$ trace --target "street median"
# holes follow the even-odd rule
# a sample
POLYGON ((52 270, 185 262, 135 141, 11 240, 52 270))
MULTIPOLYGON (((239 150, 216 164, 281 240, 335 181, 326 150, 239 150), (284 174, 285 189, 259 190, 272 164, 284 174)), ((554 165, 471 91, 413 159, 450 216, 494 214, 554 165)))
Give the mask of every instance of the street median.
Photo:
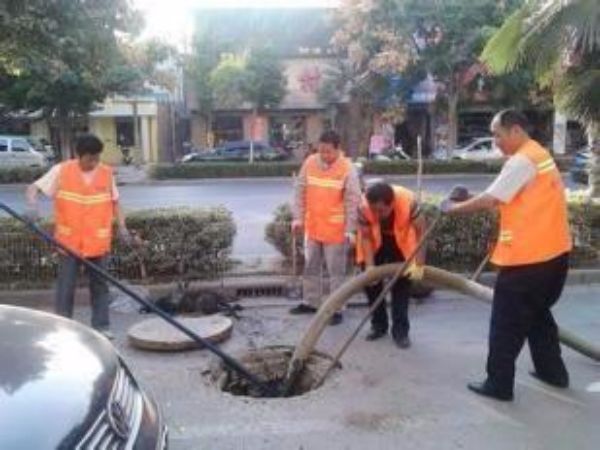
MULTIPOLYGON (((277 162, 267 163, 263 162, 251 164, 244 162, 204 162, 197 163, 161 164, 153 165, 148 168, 149 177, 156 180, 191 179, 234 178, 288 177, 300 170, 300 163, 294 162, 277 162)), ((501 160, 484 161, 451 160, 424 160, 423 170, 424 174, 491 174, 498 173, 503 165, 501 160)), ((365 175, 414 175, 417 170, 417 163, 414 159, 409 161, 363 161, 365 175)), ((556 160, 561 170, 567 170, 569 163, 569 158, 561 158, 556 160)))

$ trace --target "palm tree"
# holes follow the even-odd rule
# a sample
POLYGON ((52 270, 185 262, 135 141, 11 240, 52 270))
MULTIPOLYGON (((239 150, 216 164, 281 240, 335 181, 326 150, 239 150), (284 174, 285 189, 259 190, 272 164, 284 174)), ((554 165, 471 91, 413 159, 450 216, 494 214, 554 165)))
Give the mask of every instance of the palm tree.
POLYGON ((586 127, 589 141, 594 153, 592 172, 590 178, 590 194, 595 197, 600 195, 600 140, 600 0, 526 0, 524 4, 511 15, 489 41, 483 51, 482 58, 492 71, 499 74, 509 72, 522 65, 526 65, 532 68, 539 85, 552 88, 556 106, 564 112, 583 123, 586 127))

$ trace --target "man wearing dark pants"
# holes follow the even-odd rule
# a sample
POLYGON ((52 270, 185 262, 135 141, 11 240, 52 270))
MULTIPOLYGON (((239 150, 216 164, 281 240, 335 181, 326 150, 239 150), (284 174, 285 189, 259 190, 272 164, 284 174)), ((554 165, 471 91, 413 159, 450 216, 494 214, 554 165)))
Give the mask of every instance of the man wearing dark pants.
MULTIPOLYGON (((69 318, 73 317, 73 308, 74 304, 73 299, 80 268, 80 264, 75 260, 68 256, 61 255, 60 259, 57 286, 55 310, 57 314, 69 318)), ((89 280, 89 284, 91 304, 92 309, 91 322, 92 327, 107 334, 110 327, 109 314, 109 291, 106 282, 93 271, 86 269, 86 273, 89 280)), ((106 257, 88 258, 88 260, 104 269, 106 268, 106 257)))
MULTIPOLYGON (((103 149, 103 144, 95 135, 85 134, 76 139, 76 149, 77 158, 60 163, 51 168, 45 175, 28 187, 27 198, 30 218, 37 218, 37 199, 40 192, 54 200, 55 239, 81 257, 104 268, 111 247, 113 220, 117 219, 120 237, 130 242, 131 237, 125 225, 125 219, 118 202, 119 197, 112 169, 100 162, 100 155, 103 149)), ((55 309, 56 313, 69 318, 73 316, 74 294, 80 266, 79 262, 67 255, 61 253, 57 285, 55 309)), ((88 270, 92 309, 92 327, 112 340, 113 336, 110 330, 108 288, 105 281, 94 272, 88 270)))
MULTIPOLYGON (((368 188, 359 212, 359 230, 357 246, 357 262, 364 265, 368 271, 370 266, 402 262, 414 252, 423 229, 423 221, 419 213, 419 205, 415 202, 413 193, 406 189, 380 182, 373 185, 368 188)), ((418 263, 410 265, 405 276, 400 278, 391 288, 391 300, 392 336, 396 344, 401 348, 408 348, 410 344, 408 311, 411 281, 422 278, 423 255, 421 253, 416 259, 418 263)), ((386 335, 389 327, 386 302, 382 301, 374 312, 371 322, 371 330, 366 339, 372 341, 379 339, 386 335)), ((383 291, 383 281, 365 289, 370 305, 374 303, 383 291)))
POLYGON ((566 200, 561 176, 551 155, 527 134, 527 120, 520 112, 505 109, 492 120, 491 130, 496 144, 508 158, 500 174, 486 192, 463 202, 443 201, 441 211, 452 214, 465 213, 498 208, 500 212, 500 234, 491 261, 500 268, 495 287, 489 337, 489 351, 487 365, 487 379, 481 383, 471 383, 467 387, 478 394, 504 401, 513 399, 515 362, 526 340, 528 341, 535 370, 531 375, 553 386, 564 388, 569 385, 569 376, 562 359, 558 336, 558 329, 550 309, 559 299, 567 276, 569 253, 572 247, 567 214, 566 200))

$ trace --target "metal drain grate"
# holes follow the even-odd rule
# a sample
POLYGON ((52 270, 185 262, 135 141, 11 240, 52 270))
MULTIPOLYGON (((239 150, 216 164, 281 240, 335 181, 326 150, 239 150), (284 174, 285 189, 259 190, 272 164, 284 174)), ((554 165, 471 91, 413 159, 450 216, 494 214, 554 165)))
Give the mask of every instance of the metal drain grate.
POLYGON ((240 298, 257 297, 280 297, 286 294, 285 288, 282 286, 258 286, 254 287, 244 287, 236 289, 236 296, 240 298))

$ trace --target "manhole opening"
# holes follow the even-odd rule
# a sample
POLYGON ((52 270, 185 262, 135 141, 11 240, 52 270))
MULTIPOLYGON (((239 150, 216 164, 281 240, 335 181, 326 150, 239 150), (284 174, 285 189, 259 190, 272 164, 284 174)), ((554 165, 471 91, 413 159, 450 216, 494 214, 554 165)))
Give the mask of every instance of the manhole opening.
MULTIPOLYGON (((252 373, 264 381, 276 391, 281 389, 294 349, 290 346, 271 346, 251 350, 236 356, 237 360, 252 373)), ((319 352, 313 352, 307 361, 305 367, 288 393, 288 397, 300 396, 314 390, 333 360, 329 355, 319 352)), ((210 377, 220 390, 236 396, 243 396, 259 398, 265 398, 259 390, 236 372, 220 363, 210 371, 210 377)))

